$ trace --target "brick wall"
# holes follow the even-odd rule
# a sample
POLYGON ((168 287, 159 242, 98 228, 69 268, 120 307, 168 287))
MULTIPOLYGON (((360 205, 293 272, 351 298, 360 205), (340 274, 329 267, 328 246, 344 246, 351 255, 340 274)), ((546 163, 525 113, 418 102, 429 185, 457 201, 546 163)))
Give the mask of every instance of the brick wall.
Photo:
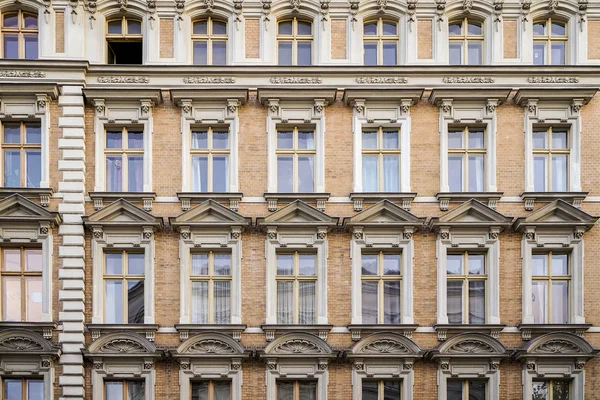
POLYGON ((346 59, 347 57, 346 45, 347 39, 347 19, 331 19, 331 59, 346 59))
POLYGON ((173 18, 160 18, 160 58, 173 58, 174 42, 174 22, 173 18))
POLYGON ((600 59, 600 44, 597 40, 600 36, 600 20, 587 20, 588 38, 588 59, 596 60, 600 59))
POLYGON ((55 47, 57 53, 64 53, 65 49, 64 48, 64 12, 56 11, 55 16, 55 47))
POLYGON ((245 21, 245 54, 246 58, 260 58, 260 19, 255 19, 247 18, 245 21))
POLYGON ((432 51, 432 47, 433 21, 430 19, 418 19, 417 24, 417 33, 418 41, 417 45, 418 49, 418 59, 432 59, 433 55, 432 51))
POLYGON ((517 58, 517 21, 510 19, 505 19, 503 22, 503 44, 504 58, 517 58))

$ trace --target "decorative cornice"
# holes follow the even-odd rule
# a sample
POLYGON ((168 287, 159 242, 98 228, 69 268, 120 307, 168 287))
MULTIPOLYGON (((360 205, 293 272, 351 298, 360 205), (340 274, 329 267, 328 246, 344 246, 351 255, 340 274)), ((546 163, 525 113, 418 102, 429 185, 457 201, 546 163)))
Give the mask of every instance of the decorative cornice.
POLYGON ((149 15, 148 20, 149 18, 151 28, 153 29, 153 24, 155 20, 154 16, 156 12, 156 0, 147 0, 147 10, 149 15))
POLYGON ((359 6, 360 0, 349 0, 349 3, 350 13, 352 16, 351 20, 352 22, 353 30, 355 26, 355 24, 357 20, 356 16, 357 17, 359 10, 359 6))
MULTIPOLYGON (((271 10, 271 8, 272 0, 261 0, 262 5, 262 9, 263 19, 265 22, 270 20, 269 17, 271 10)), ((265 24, 265 29, 267 29, 268 24, 265 24)))
POLYGON ((233 0, 234 8, 234 12, 236 25, 236 29, 239 30, 239 23, 241 22, 243 13, 243 0, 233 0))
POLYGON ((236 77, 222 77, 200 76, 189 76, 183 78, 183 82, 187 84, 232 84, 236 82, 236 77))
POLYGON ((270 77, 270 84, 322 84, 322 79, 318 77, 270 77))
POLYGON ((38 343, 30 338, 22 336, 12 336, 0 341, 0 349, 3 348, 10 351, 20 351, 18 352, 27 351, 40 351, 44 348, 38 343))
POLYGON ((443 80, 444 83, 459 84, 474 84, 491 83, 495 82, 494 78, 490 77, 480 76, 471 76, 469 77, 444 77, 443 80))
POLYGON ((356 77, 355 81, 359 84, 404 84, 408 83, 408 79, 404 77, 356 77))
POLYGON ((495 352, 491 346, 484 342, 479 340, 464 340, 457 343, 448 349, 448 353, 459 354, 472 354, 491 353, 495 352))
POLYGON ((13 78, 42 78, 46 77, 46 73, 42 71, 17 70, 4 70, 0 72, 0 77, 13 78))
POLYGON ((579 78, 575 77, 545 76, 534 76, 526 78, 528 83, 559 83, 564 84, 579 83, 579 78))
POLYGON ((100 353, 133 353, 146 352, 146 349, 139 343, 133 340, 127 339, 115 339, 103 345, 100 349, 100 353))
POLYGON ((113 83, 142 84, 149 83, 149 78, 144 76, 99 76, 97 79, 98 83, 113 83))
POLYGON ((284 342, 277 346, 272 352, 274 354, 305 354, 324 353, 323 349, 311 342, 307 340, 301 339, 291 339, 284 342))

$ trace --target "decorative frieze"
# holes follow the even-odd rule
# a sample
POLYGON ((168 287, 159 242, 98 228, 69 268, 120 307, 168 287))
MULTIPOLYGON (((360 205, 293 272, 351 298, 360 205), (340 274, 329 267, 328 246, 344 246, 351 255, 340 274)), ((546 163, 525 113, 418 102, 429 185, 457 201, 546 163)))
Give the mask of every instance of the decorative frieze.
POLYGON ((404 77, 358 77, 354 80, 359 84, 408 84, 408 79, 404 77))
POLYGON ((566 84, 579 83, 579 79, 576 77, 566 77, 544 76, 534 76, 532 77, 528 77, 527 80, 528 83, 555 83, 566 84))
POLYGON ((183 82, 187 84, 232 84, 236 82, 235 77, 215 77, 199 76, 197 77, 191 76, 183 78, 183 82))
POLYGON ((322 84, 322 79, 318 77, 270 77, 270 84, 322 84))
POLYGON ((38 71, 32 70, 33 71, 25 70, 4 70, 0 72, 0 77, 13 78, 46 78, 46 73, 42 71, 38 71))
POLYGON ((480 76, 468 76, 466 77, 444 77, 443 80, 444 83, 459 84, 474 84, 491 83, 495 82, 494 78, 490 77, 480 76))
POLYGON ((97 79, 98 83, 109 83, 114 84, 118 83, 137 84, 149 83, 149 78, 144 76, 99 76, 97 79))

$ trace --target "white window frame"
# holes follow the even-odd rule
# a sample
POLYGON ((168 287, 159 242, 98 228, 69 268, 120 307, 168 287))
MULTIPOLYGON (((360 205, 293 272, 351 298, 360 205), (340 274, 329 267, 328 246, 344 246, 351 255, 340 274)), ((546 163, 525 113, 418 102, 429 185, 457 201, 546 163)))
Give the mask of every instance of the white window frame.
MULTIPOLYGON (((568 10, 560 6, 554 12, 549 13, 547 7, 539 8, 534 12, 527 16, 527 20, 521 21, 517 24, 519 28, 520 41, 517 42, 520 51, 522 63, 533 65, 533 46, 534 42, 533 29, 533 23, 542 20, 547 20, 550 16, 562 22, 566 23, 566 35, 567 33, 565 66, 573 65, 577 62, 586 63, 590 63, 587 59, 587 41, 582 39, 587 35, 587 26, 580 30, 580 26, 582 22, 577 21, 576 12, 568 10)), ((544 66, 550 65, 545 63, 544 66)))
POLYGON ((278 65, 278 50, 277 41, 278 23, 295 17, 299 20, 304 20, 312 23, 312 43, 311 66, 316 66, 321 64, 330 60, 330 34, 329 29, 324 29, 328 24, 320 18, 318 12, 312 7, 307 7, 303 4, 298 3, 297 12, 292 13, 289 7, 280 7, 278 4, 271 8, 272 12, 267 19, 260 21, 260 37, 261 41, 260 50, 262 60, 267 64, 272 65, 278 65))

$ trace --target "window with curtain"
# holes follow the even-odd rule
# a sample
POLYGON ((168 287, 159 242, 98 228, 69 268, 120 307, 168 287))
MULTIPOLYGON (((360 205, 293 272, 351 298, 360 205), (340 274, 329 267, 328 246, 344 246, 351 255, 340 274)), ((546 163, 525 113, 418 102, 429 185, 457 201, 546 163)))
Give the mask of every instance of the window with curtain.
POLYGON ((363 192, 399 192, 400 188, 400 128, 386 128, 380 127, 373 129, 365 128, 362 132, 362 158, 363 180, 363 192))
POLYGON ((8 379, 3 379, 3 395, 2 399, 7 400, 44 400, 44 383, 42 379, 18 378, 12 377, 8 379))
POLYGON ((317 261, 315 253, 290 252, 277 254, 277 269, 276 273, 277 293, 277 324, 316 324, 316 290, 317 278, 316 265, 317 261))
POLYGON ((317 400, 317 381, 307 380, 285 381, 278 380, 276 385, 277 393, 277 400, 317 400))
POLYGON ((23 121, 19 122, 2 122, 2 155, 4 159, 3 166, 3 187, 15 187, 40 188, 42 168, 41 163, 41 124, 38 122, 30 122, 23 121))
POLYGON ((447 310, 448 322, 451 324, 475 324, 477 325, 486 323, 486 295, 487 275, 485 259, 485 254, 466 252, 451 254, 447 254, 447 310))
POLYGON ((566 23, 549 18, 546 20, 533 21, 533 65, 562 65, 566 64, 567 52, 567 42, 568 38, 567 31, 567 25, 566 23))
POLYGON ((385 20, 379 17, 377 20, 365 22, 363 29, 363 39, 364 65, 398 65, 398 47, 399 39, 398 26, 397 22, 385 20))
POLYGON ((400 312, 401 262, 401 255, 398 253, 377 252, 379 253, 366 253, 362 254, 361 290, 362 292, 362 324, 400 324, 400 312))
POLYGON ((570 381, 566 380, 542 380, 538 381, 533 381, 532 385, 532 400, 571 400, 570 391, 570 381))
POLYGON ((448 128, 448 182, 450 192, 483 192, 485 189, 485 181, 484 177, 486 164, 486 151, 485 130, 481 128, 466 126, 462 128, 448 128))
POLYGON ((123 16, 119 18, 107 21, 106 41, 107 39, 107 60, 108 64, 126 64, 141 65, 143 62, 143 45, 142 22, 143 21, 136 19, 123 16))
POLYGON ((191 145, 192 179, 192 191, 197 192, 227 192, 229 187, 229 161, 230 151, 229 132, 227 128, 207 127, 205 128, 196 128, 192 129, 191 145))
POLYGON ((2 283, 1 289, 2 297, 2 321, 18 321, 41 322, 42 310, 42 248, 22 247, 5 247, 0 249, 0 256, 2 283))
POLYGON ((537 192, 564 192, 569 190, 568 184, 570 147, 569 142, 569 132, 567 128, 553 127, 545 127, 543 128, 534 128, 532 135, 533 159, 533 170, 534 190, 537 192))
POLYGON ((278 192, 285 193, 297 192, 302 193, 314 193, 315 177, 314 169, 316 153, 315 142, 315 134, 314 129, 294 127, 289 129, 282 128, 278 128, 277 133, 277 147, 276 151, 277 163, 277 170, 278 192))
POLYGON ((298 19, 294 17, 293 19, 278 21, 277 39, 278 65, 312 65, 312 45, 313 41, 312 22, 298 19))
POLYGON ((539 324, 549 323, 558 324, 565 324, 569 322, 570 284, 571 276, 568 253, 551 252, 544 253, 537 253, 532 254, 532 263, 531 267, 532 279, 532 308, 534 319, 534 323, 539 324))
POLYGON ((105 400, 144 400, 145 396, 145 382, 142 380, 119 380, 117 381, 105 381, 105 400))
POLYGON ((24 10, 17 10, 15 11, 9 11, 2 14, 2 25, 1 29, 2 37, 2 56, 6 59, 38 59, 38 19, 36 14, 23 11, 24 10))
POLYGON ((106 191, 111 192, 143 192, 143 183, 144 137, 143 130, 133 128, 123 127, 116 129, 106 129, 106 136, 105 157, 106 169, 106 191))
POLYGON ((447 380, 447 390, 448 400, 487 400, 486 391, 486 381, 482 380, 447 380))
POLYGON ((190 273, 192 295, 191 308, 191 320, 193 324, 229 324, 231 321, 231 283, 232 279, 231 272, 231 253, 227 252, 216 252, 211 251, 207 252, 191 253, 191 275, 190 273))
POLYGON ((193 64, 198 65, 225 65, 227 62, 227 23, 223 21, 213 19, 211 16, 206 19, 200 20, 193 22, 192 38, 193 52, 193 64))
POLYGON ((483 61, 484 33, 482 22, 466 18, 458 20, 450 21, 448 25, 449 45, 449 63, 452 65, 481 65, 483 61))
POLYGON ((210 380, 208 381, 195 381, 191 383, 192 388, 191 393, 191 400, 231 400, 231 381, 227 380, 210 380))
POLYGON ((401 400, 401 381, 397 380, 362 380, 362 400, 401 400))
POLYGON ((105 308, 104 323, 109 324, 144 324, 144 254, 135 252, 122 251, 105 253, 104 291, 105 297, 105 308))

